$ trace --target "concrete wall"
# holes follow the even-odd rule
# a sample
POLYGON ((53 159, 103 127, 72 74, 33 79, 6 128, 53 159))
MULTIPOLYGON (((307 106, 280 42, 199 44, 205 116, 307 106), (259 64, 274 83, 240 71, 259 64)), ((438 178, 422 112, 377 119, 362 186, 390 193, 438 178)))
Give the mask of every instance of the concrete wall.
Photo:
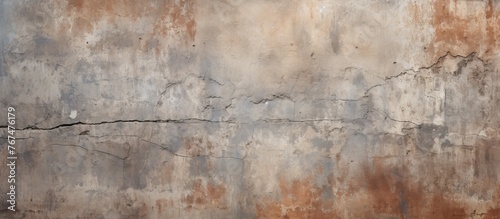
POLYGON ((500 218, 500 0, 369 1, 365 0, 98 0, 2 0, 0 6, 0 123, 1 129, 0 218, 348 218, 500 218), (16 149, 17 155, 16 212, 8 211, 7 194, 7 106, 16 108, 16 149))

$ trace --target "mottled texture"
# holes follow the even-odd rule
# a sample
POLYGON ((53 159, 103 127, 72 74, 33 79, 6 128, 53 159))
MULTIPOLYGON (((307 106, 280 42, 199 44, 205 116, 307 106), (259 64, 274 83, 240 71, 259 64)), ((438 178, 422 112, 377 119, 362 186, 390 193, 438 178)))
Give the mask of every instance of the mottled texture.
MULTIPOLYGON (((0 104, 0 163, 7 163, 7 106, 16 107, 17 169, 17 212, 6 210, 8 202, 0 201, 0 218, 274 218, 452 218, 491 219, 500 217, 500 0, 433 0, 427 1, 313 0, 146 0, 55 0, 25 1, 3 0, 0 4, 0 104)), ((6 200, 8 169, 4 165, 0 170, 0 200, 6 200)))

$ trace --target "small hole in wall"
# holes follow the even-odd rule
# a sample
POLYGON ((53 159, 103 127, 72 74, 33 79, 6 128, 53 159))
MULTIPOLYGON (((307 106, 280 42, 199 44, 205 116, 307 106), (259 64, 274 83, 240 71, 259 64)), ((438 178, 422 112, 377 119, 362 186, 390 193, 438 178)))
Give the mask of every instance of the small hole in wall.
POLYGON ((86 42, 87 45, 89 42, 86 42))
POLYGON ((140 38, 139 36, 139 40, 142 40, 141 36, 140 38))
POLYGON ((397 62, 393 62, 393 64, 397 64, 397 62))
POLYGON ((193 47, 195 47, 194 43, 192 46, 193 47))

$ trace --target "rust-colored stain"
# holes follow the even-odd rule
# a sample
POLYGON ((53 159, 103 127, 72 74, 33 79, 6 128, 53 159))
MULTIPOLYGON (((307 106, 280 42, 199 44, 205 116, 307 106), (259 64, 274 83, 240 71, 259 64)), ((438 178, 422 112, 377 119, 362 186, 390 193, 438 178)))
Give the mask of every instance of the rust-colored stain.
POLYGON ((484 219, 500 219, 500 207, 498 208, 490 209, 485 215, 483 218, 484 219))
POLYGON ((179 29, 186 31, 187 35, 190 40, 194 40, 196 35, 196 21, 194 17, 194 2, 187 0, 181 0, 177 3, 164 3, 160 9, 161 13, 160 18, 155 22, 154 32, 161 35, 165 36, 172 33, 170 30, 174 30, 179 29))
POLYGON ((209 155, 214 155, 214 146, 212 142, 208 140, 203 138, 192 137, 190 138, 186 138, 184 141, 184 147, 188 155, 194 156, 209 155))
MULTIPOLYGON (((408 174, 404 166, 384 163, 383 159, 375 159, 360 166, 360 172, 356 176, 340 178, 336 177, 331 173, 328 177, 328 186, 319 186, 314 183, 315 176, 319 173, 313 174, 304 178, 289 180, 282 176, 279 177, 279 196, 275 198, 260 198, 256 206, 256 213, 259 218, 381 218, 406 218, 461 219, 470 218, 474 213, 467 209, 468 203, 460 198, 455 197, 454 193, 438 189, 430 189, 422 184, 419 180, 408 174), (324 196, 327 187, 331 187, 335 194, 331 196, 324 196), (348 185, 343 188, 339 185, 348 185)), ((500 209, 494 208, 486 212, 475 212, 485 218, 499 218, 500 209)), ((438 178, 440 176, 425 176, 438 178)))
MULTIPOLYGON (((107 1, 91 0, 69 0, 67 3, 67 12, 65 16, 69 17, 69 25, 65 24, 62 26, 70 26, 73 36, 81 36, 85 33, 91 33, 96 25, 102 21, 110 22, 111 24, 115 24, 121 20, 125 19, 130 22, 134 22, 139 19, 152 16, 154 20, 154 26, 151 32, 151 39, 159 36, 166 37, 180 34, 185 34, 190 41, 194 40, 196 35, 195 2, 190 0, 182 0, 178 1, 164 0, 156 3, 152 3, 138 0, 111 0, 107 1)), ((184 35, 180 36, 184 39, 184 35)))
POLYGON ((265 201, 263 206, 262 204, 256 204, 256 213, 259 218, 334 218, 338 218, 336 213, 334 210, 334 204, 333 199, 325 200, 321 199, 323 189, 317 186, 311 181, 313 177, 307 177, 303 179, 299 179, 288 182, 284 177, 280 177, 279 181, 280 197, 277 201, 265 201))
POLYGON ((227 204, 225 199, 226 189, 222 184, 218 184, 208 183, 205 186, 200 178, 199 180, 195 180, 191 192, 182 199, 183 203, 187 204, 186 208, 190 209, 193 208, 199 209, 214 208, 225 209, 227 208, 227 204))
POLYGON ((168 200, 164 199, 160 199, 156 200, 156 208, 159 214, 161 214, 168 206, 168 200))
MULTIPOLYGON (((460 10, 457 8, 458 0, 435 0, 433 5, 434 11, 432 20, 432 24, 435 29, 435 36, 428 51, 432 53, 434 58, 444 55, 447 52, 451 52, 454 54, 468 54, 475 52, 484 51, 485 55, 493 53, 498 47, 500 24, 499 11, 495 8, 493 0, 488 0, 483 11, 473 11, 473 14, 461 15, 456 11, 460 10)), ((472 4, 475 2, 471 1, 461 3, 472 4)), ((466 8, 461 10, 474 10, 466 8)))
POLYGON ((468 218, 466 212, 461 204, 445 194, 440 193, 440 191, 434 191, 438 193, 425 192, 422 186, 408 176, 405 175, 405 171, 403 167, 398 167, 383 165, 381 161, 375 159, 371 165, 363 165, 362 170, 362 174, 353 181, 362 182, 358 188, 350 188, 348 193, 342 195, 347 198, 355 194, 360 195, 365 198, 355 200, 360 204, 366 206, 366 208, 360 207, 358 212, 352 212, 352 216, 364 218, 369 218, 375 215, 384 215, 399 218, 433 218, 438 219, 443 218, 468 218))

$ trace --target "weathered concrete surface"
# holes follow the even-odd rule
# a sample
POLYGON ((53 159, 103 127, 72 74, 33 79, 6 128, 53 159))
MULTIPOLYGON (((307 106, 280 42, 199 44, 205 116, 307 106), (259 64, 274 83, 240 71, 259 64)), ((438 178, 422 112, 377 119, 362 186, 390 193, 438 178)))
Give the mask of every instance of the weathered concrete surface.
MULTIPOLYGON (((0 210, 0 218, 482 218, 500 218, 500 0, 373 1, 365 0, 338 1, 328 0, 315 1, 217 0, 213 1, 163 0, 139 1, 129 0, 5 1, 0 4, 0 91, 2 137, 6 135, 6 106, 16 106, 18 159, 17 211, 0 210)), ((5 200, 7 167, 0 170, 0 199, 5 200)), ((0 163, 6 163, 6 138, 1 138, 0 163)), ((8 203, 1 201, 0 208, 6 210, 8 203)))

